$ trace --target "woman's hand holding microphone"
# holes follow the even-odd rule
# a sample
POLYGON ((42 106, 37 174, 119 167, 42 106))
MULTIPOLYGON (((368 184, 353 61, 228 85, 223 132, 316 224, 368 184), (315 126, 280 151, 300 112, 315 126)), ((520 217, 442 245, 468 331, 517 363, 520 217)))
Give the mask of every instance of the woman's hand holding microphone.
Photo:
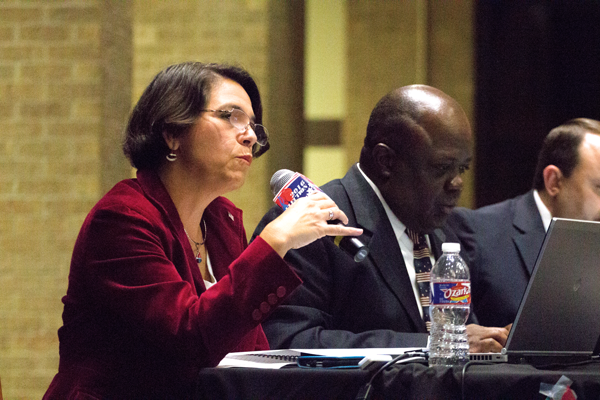
POLYGON ((358 228, 347 227, 343 225, 348 223, 348 219, 344 212, 337 207, 334 201, 322 192, 316 192, 308 196, 298 199, 279 216, 265 227, 259 236, 268 243, 283 258, 288 250, 303 247, 324 236, 357 236, 362 234, 363 230, 358 228), (332 220, 338 220, 342 224, 327 224, 332 220))

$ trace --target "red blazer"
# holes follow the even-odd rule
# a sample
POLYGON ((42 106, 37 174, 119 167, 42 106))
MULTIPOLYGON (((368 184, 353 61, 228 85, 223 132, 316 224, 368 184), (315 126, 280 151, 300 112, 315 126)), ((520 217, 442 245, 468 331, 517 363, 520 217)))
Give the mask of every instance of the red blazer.
POLYGON ((76 399, 78 393, 98 398, 122 399, 139 398, 185 398, 191 395, 200 368, 215 366, 228 352, 268 349, 268 344, 260 324, 280 302, 301 283, 295 273, 266 242, 259 238, 248 246, 241 211, 225 198, 219 197, 209 205, 204 214, 207 228, 206 245, 217 283, 207 291, 177 211, 161 181, 154 172, 139 170, 137 178, 120 182, 97 203, 84 222, 75 245, 70 269, 68 290, 64 299, 63 326, 59 329, 60 351, 59 373, 54 378, 44 399, 76 399))

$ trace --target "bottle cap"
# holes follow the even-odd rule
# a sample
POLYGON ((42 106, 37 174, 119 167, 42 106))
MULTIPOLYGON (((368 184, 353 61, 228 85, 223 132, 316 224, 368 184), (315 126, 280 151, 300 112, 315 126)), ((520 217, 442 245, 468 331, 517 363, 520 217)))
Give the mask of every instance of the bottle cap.
POLYGON ((449 243, 443 243, 442 246, 442 251, 445 252, 449 252, 456 253, 460 252, 460 243, 453 243, 447 242, 449 243))

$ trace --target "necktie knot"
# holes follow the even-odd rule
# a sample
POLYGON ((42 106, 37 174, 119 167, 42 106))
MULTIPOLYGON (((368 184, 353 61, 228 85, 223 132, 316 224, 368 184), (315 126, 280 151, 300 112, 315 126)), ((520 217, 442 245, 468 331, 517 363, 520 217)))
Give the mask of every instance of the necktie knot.
POLYGON ((427 245, 425 241, 425 235, 422 233, 416 232, 410 229, 406 228, 406 233, 414 245, 420 246, 427 245))
POLYGON ((427 255, 429 255, 429 250, 427 244, 427 242, 423 233, 416 232, 406 228, 406 232, 409 237, 413 243, 413 248, 415 252, 420 251, 426 250, 427 251, 427 255))

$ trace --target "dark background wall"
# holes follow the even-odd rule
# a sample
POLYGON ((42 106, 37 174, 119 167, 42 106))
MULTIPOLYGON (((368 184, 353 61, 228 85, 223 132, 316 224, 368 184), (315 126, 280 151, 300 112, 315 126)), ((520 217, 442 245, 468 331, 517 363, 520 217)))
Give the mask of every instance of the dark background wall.
POLYGON ((600 1, 519 1, 497 0, 476 2, 476 76, 475 129, 477 134, 475 191, 477 207, 513 197, 530 189, 538 151, 544 138, 549 130, 571 118, 582 117, 600 119, 600 1))

